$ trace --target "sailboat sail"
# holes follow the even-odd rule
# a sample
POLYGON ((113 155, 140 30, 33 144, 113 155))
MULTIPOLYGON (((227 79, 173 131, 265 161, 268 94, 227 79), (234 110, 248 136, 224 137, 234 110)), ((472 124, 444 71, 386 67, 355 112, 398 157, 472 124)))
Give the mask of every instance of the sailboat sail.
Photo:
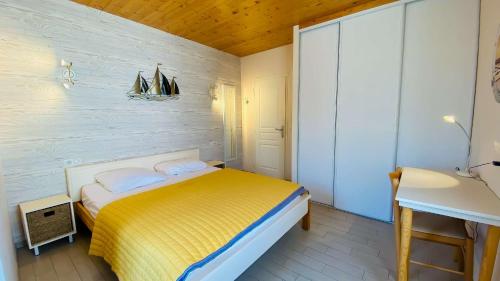
POLYGON ((141 76, 140 77, 142 82, 141 83, 141 93, 145 93, 149 90, 149 86, 145 78, 141 76))
POLYGON ((141 70, 138 74, 134 84, 133 88, 127 93, 129 97, 133 98, 137 96, 139 96, 146 93, 149 89, 149 86, 146 80, 142 77, 141 72, 142 72, 141 70))
POLYGON ((141 78, 140 73, 139 73, 134 84, 133 89, 131 92, 134 94, 139 95, 141 94, 141 78))
POLYGON ((168 79, 161 73, 162 80, 161 89, 161 94, 164 95, 170 96, 171 94, 171 88, 168 79))
POLYGON ((153 94, 160 95, 162 94, 161 87, 161 82, 160 84, 161 79, 160 75, 161 73, 158 66, 157 67, 157 68, 151 84, 150 92, 153 94))
POLYGON ((175 81, 175 77, 173 77, 170 85, 171 91, 171 95, 172 97, 176 96, 175 97, 179 95, 180 93, 177 83, 175 81))

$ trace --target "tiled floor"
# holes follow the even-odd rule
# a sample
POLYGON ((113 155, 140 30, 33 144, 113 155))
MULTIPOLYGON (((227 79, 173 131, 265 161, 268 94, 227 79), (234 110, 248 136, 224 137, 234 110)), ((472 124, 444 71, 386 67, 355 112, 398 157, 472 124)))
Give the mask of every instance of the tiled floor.
MULTIPOLYGON (((394 280, 394 251, 392 225, 356 216, 318 205, 313 205, 311 231, 305 232, 297 225, 245 272, 238 280, 242 281, 253 280, 294 280, 298 281, 311 280, 354 281, 394 280)), ((93 280, 117 280, 107 264, 100 258, 88 256, 87 252, 90 240, 90 233, 82 229, 76 237, 76 243, 69 244, 64 240, 42 247, 40 257, 33 256, 25 247, 18 250, 20 280, 54 281, 93 280)), ((453 248, 418 241, 412 244, 412 256, 421 260, 433 262, 448 266, 453 265, 453 248)), ((437 281, 464 280, 458 276, 412 265, 411 270, 411 281, 437 281)))

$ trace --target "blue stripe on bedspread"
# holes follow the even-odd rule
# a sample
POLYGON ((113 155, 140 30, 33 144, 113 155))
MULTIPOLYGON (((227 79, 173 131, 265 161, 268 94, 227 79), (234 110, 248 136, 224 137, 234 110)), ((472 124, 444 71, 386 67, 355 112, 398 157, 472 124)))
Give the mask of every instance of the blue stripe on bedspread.
POLYGON ((300 196, 306 192, 305 187, 300 187, 288 197, 283 201, 259 219, 238 234, 226 244, 214 252, 203 259, 189 266, 177 280, 182 281, 186 280, 189 274, 195 270, 202 267, 214 259, 227 250, 247 234, 273 216, 281 210, 297 197, 300 196))

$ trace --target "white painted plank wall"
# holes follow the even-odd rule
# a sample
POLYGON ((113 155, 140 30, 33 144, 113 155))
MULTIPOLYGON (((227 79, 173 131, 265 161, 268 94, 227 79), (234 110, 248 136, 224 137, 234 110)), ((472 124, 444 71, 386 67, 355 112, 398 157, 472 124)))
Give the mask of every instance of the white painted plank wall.
MULTIPOLYGON (((238 140, 241 140, 240 61, 237 57, 161 31, 68 1, 46 0, 22 0, 16 1, 0 0, 0 155, 3 161, 9 208, 15 241, 23 240, 19 224, 17 206, 19 202, 66 192, 64 168, 73 165, 199 147, 202 159, 223 159, 223 130, 221 105, 209 99, 208 88, 219 79, 233 82, 237 87, 238 140), (181 98, 175 101, 161 102, 129 101, 124 94, 132 85, 138 70, 144 70, 146 76, 152 76, 157 62, 163 63, 162 70, 170 79, 174 74, 181 90, 181 98), (67 92, 61 85, 61 70, 59 63, 61 59, 73 62, 77 78, 76 86, 67 92)), ((239 160, 243 156, 239 142, 239 160)), ((238 159, 234 165, 241 165, 238 159)))

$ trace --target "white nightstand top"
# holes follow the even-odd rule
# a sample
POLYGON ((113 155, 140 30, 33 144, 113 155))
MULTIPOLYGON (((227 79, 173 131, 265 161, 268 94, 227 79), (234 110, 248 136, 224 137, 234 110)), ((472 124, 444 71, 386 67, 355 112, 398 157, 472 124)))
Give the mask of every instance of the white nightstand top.
POLYGON ((65 194, 60 194, 62 195, 58 195, 45 198, 32 201, 25 202, 20 204, 19 206, 22 213, 28 213, 55 206, 67 203, 71 203, 72 201, 70 197, 65 194))
POLYGON ((214 166, 224 164, 224 162, 219 160, 210 160, 212 161, 208 161, 206 162, 208 166, 214 166))

